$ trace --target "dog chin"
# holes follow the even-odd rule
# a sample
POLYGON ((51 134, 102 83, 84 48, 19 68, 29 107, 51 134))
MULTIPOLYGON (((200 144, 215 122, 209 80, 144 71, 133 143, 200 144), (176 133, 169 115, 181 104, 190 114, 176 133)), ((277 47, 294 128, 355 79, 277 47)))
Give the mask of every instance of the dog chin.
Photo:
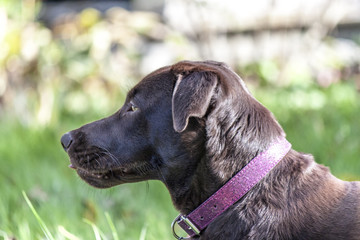
POLYGON ((119 176, 120 173, 116 171, 112 171, 98 172, 88 171, 81 169, 76 169, 77 173, 80 177, 82 179, 90 185, 97 188, 108 188, 124 183, 119 176))
POLYGON ((82 179, 90 185, 97 188, 109 188, 118 185, 127 183, 131 183, 138 182, 146 180, 151 180, 152 178, 145 177, 140 175, 135 171, 130 170, 125 168, 103 171, 94 171, 86 170, 78 168, 79 169, 75 169, 77 173, 80 177, 82 179))

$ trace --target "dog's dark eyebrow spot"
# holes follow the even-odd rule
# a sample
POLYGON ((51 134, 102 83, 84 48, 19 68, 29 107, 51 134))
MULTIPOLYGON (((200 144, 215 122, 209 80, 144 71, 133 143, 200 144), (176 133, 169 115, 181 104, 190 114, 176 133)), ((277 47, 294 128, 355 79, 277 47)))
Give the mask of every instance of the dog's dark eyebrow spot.
POLYGON ((128 99, 131 100, 129 99, 134 99, 136 94, 138 91, 136 88, 131 89, 128 93, 127 98, 128 99))
POLYGON ((141 106, 146 103, 140 96, 139 98, 139 94, 134 94, 129 100, 134 104, 138 106, 138 107, 141 106))
POLYGON ((140 98, 137 97, 139 91, 137 91, 139 90, 135 88, 131 90, 128 93, 127 97, 126 102, 134 102, 135 100, 135 103, 141 104, 141 102, 142 102, 140 98))

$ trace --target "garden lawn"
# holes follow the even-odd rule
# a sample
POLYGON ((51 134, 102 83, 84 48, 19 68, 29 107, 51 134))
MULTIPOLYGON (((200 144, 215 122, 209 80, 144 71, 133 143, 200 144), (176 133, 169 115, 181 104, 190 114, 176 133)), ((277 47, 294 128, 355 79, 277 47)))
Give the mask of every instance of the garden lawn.
MULTIPOLYGON (((60 145, 60 138, 63 133, 83 124, 67 119, 62 125, 45 128, 35 127, 24 127, 16 121, 2 120, 0 126, 0 238, 25 240, 32 239, 114 239, 139 240, 172 239, 170 224, 177 214, 171 203, 169 195, 163 184, 153 181, 119 186, 106 190, 94 189, 79 179, 74 171, 67 167, 69 163, 68 157, 60 145), (47 227, 49 232, 46 236, 44 231, 47 227), (26 195, 31 203, 25 202, 26 195)), ((332 86, 326 89, 315 88, 317 87, 280 89, 275 88, 261 89, 254 92, 257 98, 273 111, 287 133, 287 137, 295 150, 313 154, 318 162, 330 167, 332 171, 337 177, 347 180, 360 180, 360 129, 359 125, 360 115, 360 100, 359 95, 351 84, 346 83, 332 86)))
POLYGON ((177 213, 172 207, 171 200, 165 187, 159 182, 146 182, 134 184, 129 184, 106 190, 94 189, 79 179, 74 171, 67 167, 69 163, 68 157, 62 148, 59 141, 61 133, 51 129, 31 129, 9 122, 1 122, 0 155, 0 239, 12 239, 11 237, 21 240, 34 239, 46 239, 45 235, 38 220, 25 200, 22 191, 24 191, 54 239, 98 239, 97 230, 99 230, 100 239, 170 239, 171 235, 170 226, 172 219, 176 217, 177 213))

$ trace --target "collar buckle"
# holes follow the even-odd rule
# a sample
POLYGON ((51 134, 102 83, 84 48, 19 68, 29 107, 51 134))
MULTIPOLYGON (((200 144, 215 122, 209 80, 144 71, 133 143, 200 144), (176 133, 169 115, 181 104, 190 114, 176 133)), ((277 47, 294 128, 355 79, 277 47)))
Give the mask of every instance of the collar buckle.
POLYGON ((175 238, 179 240, 191 239, 191 237, 195 236, 200 234, 200 231, 192 221, 188 218, 180 214, 177 218, 175 218, 171 225, 172 231, 175 238), (175 225, 177 224, 190 236, 186 237, 181 237, 178 235, 177 234, 175 230, 175 225))

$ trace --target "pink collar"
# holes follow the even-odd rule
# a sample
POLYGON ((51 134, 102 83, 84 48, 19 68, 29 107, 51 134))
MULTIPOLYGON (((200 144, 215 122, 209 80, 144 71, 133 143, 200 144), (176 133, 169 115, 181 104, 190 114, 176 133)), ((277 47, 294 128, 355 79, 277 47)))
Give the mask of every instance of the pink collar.
POLYGON ((192 212, 186 216, 180 214, 172 223, 172 228, 175 238, 179 239, 187 239, 201 234, 199 233, 208 226, 216 217, 222 213, 241 198, 265 176, 272 168, 276 166, 279 161, 288 153, 291 148, 291 145, 283 136, 276 141, 274 141, 268 149, 261 153, 253 159, 239 172, 216 192, 192 212), (180 237, 176 234, 174 228, 176 222, 190 237, 186 238, 180 237))

